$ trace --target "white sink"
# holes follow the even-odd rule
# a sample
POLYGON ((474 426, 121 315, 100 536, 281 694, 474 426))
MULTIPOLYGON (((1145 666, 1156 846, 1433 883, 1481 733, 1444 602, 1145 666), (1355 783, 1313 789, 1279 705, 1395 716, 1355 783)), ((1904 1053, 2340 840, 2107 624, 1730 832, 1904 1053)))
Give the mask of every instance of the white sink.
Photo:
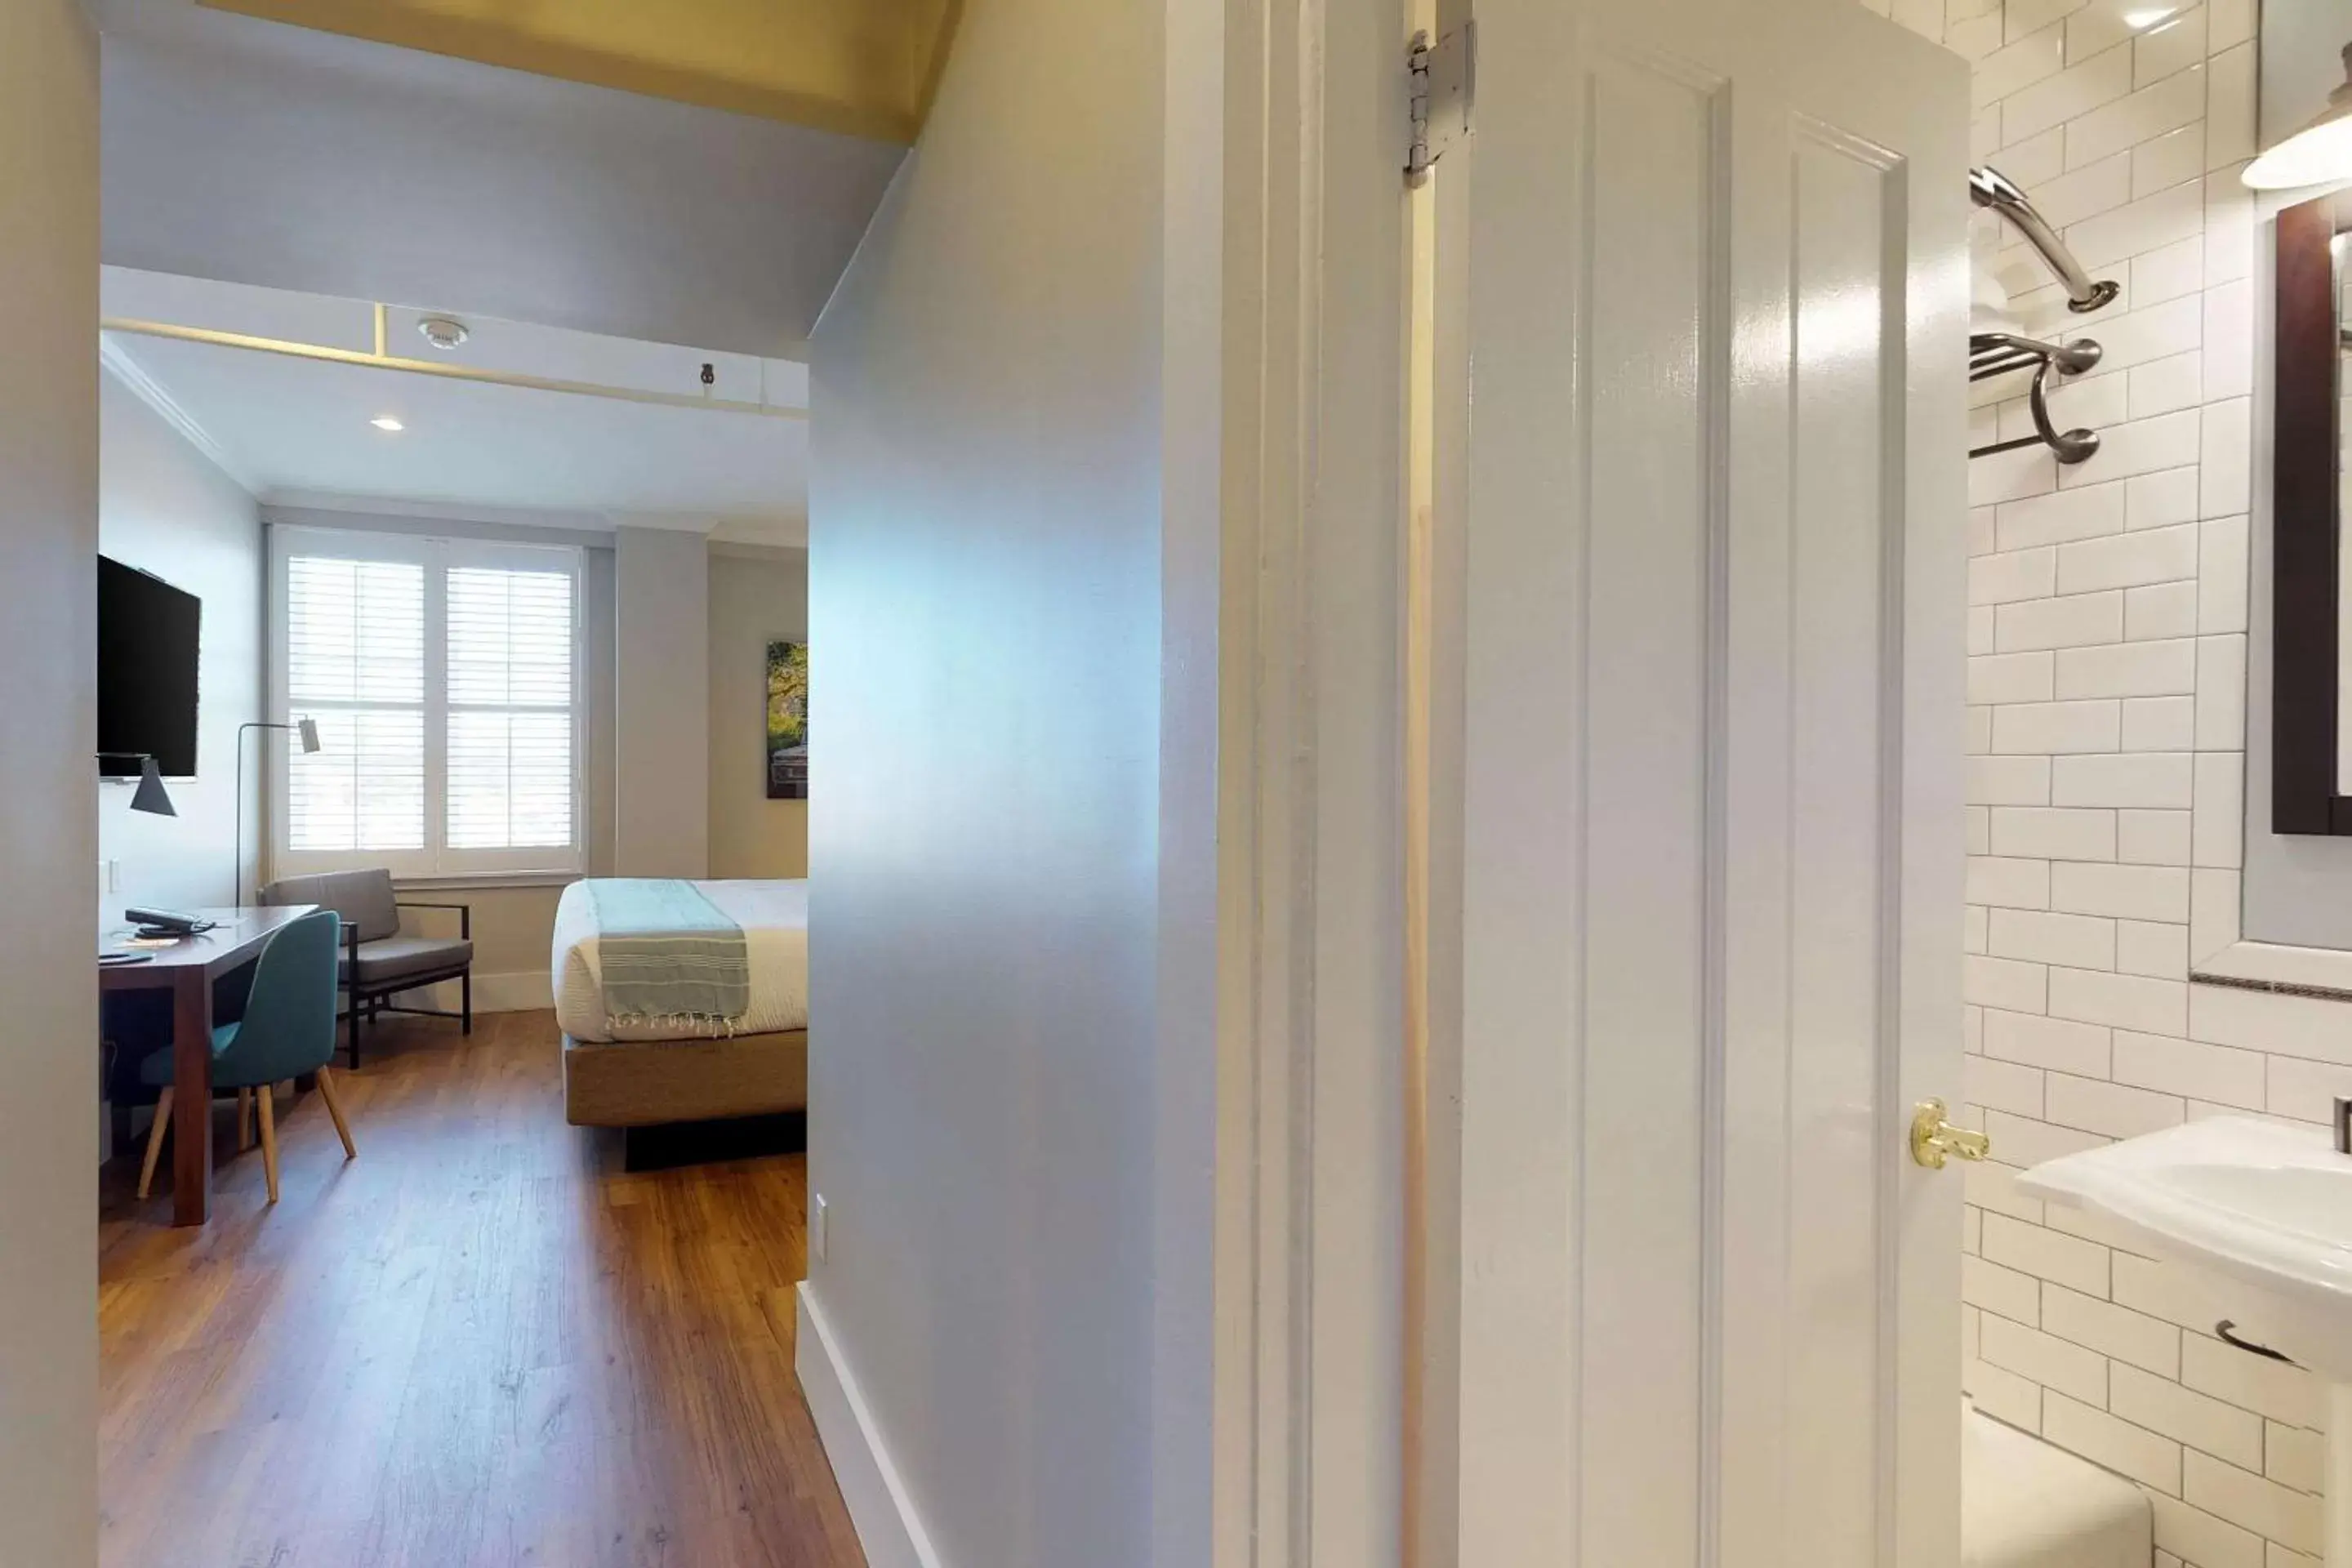
POLYGON ((2336 1152, 2326 1131, 2236 1118, 2214 1118, 2061 1158, 2025 1172, 2018 1185, 2028 1195, 2099 1215, 2142 1250, 2175 1264, 2181 1283, 2226 1337, 2267 1349, 2315 1372, 2330 1384, 2326 1532, 2329 1568, 2352 1568, 2352 1157, 2336 1152))
POLYGON ((2352 1382, 2352 1157, 2335 1152, 2326 1131, 2235 1118, 2214 1118, 2051 1161, 2024 1173, 2019 1186, 2032 1196, 2095 1213, 2140 1239, 2146 1250, 2184 1266, 2183 1281, 2209 1300, 2217 1320, 2231 1320, 2238 1336, 2267 1346, 2336 1382, 2352 1382))

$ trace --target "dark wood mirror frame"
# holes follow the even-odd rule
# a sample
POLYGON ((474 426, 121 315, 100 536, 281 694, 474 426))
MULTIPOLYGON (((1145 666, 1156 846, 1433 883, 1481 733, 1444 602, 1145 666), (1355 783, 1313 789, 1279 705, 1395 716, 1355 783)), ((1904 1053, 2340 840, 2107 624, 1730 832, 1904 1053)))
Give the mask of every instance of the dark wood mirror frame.
POLYGON ((2332 247, 2336 234, 2352 226, 2352 193, 2312 200, 2281 211, 2276 221, 2275 393, 2273 409, 2273 756, 2272 830, 2277 834, 2352 836, 2352 797, 2338 793, 2339 549, 2338 314, 2332 247))

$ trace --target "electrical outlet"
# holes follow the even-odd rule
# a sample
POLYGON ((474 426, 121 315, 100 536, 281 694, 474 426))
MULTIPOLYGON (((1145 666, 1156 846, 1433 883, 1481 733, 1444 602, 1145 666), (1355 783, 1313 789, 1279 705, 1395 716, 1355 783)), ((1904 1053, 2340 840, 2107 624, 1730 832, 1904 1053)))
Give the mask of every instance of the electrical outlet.
POLYGON ((826 1255, 829 1205, 824 1194, 813 1194, 809 1223, 809 1244, 812 1261, 823 1262, 826 1255))

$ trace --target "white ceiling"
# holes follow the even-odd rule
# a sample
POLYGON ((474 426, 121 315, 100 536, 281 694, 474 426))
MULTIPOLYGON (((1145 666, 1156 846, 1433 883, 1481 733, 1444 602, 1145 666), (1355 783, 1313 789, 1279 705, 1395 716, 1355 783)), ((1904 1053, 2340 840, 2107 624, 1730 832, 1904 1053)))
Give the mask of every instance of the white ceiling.
POLYGON ((904 154, 898 147, 251 19, 173 0, 94 0, 103 34, 103 257, 115 265, 765 355, 797 354, 904 154))
POLYGON ((771 414, 726 412, 425 375, 195 342, 109 332, 108 355, 136 389, 167 407, 185 430, 264 502, 473 516, 492 514, 592 529, 623 521, 712 530, 719 538, 781 544, 805 542, 807 423, 771 414), (388 414, 405 425, 397 435, 375 429, 369 421, 388 414))

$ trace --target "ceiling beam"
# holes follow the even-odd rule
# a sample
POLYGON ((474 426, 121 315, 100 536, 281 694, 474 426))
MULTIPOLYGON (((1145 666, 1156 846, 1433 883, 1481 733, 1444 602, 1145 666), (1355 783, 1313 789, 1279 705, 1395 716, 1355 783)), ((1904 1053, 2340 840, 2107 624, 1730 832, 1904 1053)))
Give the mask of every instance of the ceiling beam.
POLYGON ((545 376, 484 366, 410 359, 385 353, 379 327, 378 346, 373 353, 167 322, 107 316, 100 319, 101 344, 109 333, 171 340, 423 376, 597 397, 642 404, 803 421, 810 417, 807 408, 663 392, 643 388, 545 376))
POLYGON ((513 0, 197 0, 212 8, 454 58, 898 144, 912 143, 929 107, 961 7, 961 0, 563 0, 559 4, 516 5, 513 0))

